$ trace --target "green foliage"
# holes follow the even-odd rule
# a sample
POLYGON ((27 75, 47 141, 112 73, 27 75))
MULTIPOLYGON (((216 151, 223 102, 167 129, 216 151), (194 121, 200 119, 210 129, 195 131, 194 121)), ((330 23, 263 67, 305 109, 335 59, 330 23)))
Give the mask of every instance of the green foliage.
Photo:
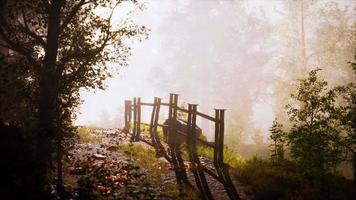
MULTIPOLYGON (((150 125, 145 123, 141 123, 140 128, 142 133, 145 134, 149 136, 150 133, 149 132, 150 125)), ((163 129, 161 126, 158 126, 157 129, 157 133, 159 138, 162 139, 164 138, 163 129)), ((134 124, 130 125, 133 126, 133 125, 134 124)))
MULTIPOLYGON (((130 49, 123 40, 136 39, 141 40, 147 36, 147 28, 137 25, 124 16, 120 24, 115 25, 112 21, 112 16, 117 7, 122 6, 123 1, 114 2, 109 0, 93 1, 86 1, 78 0, 74 1, 60 0, 53 3, 37 0, 22 0, 20 1, 1 1, 0 8, 0 33, 1 37, 0 46, 13 51, 4 57, 9 67, 0 66, 0 75, 5 75, 9 82, 1 93, 0 102, 7 95, 14 93, 5 105, 13 101, 20 107, 30 107, 32 112, 24 112, 27 118, 35 118, 34 121, 38 121, 37 132, 42 132, 40 142, 56 138, 60 138, 66 133, 75 131, 71 121, 75 118, 75 108, 80 104, 79 93, 80 88, 93 89, 104 89, 104 80, 117 71, 109 62, 118 63, 117 67, 127 65, 127 59, 130 54, 130 49), (111 12, 106 16, 98 14, 97 9, 107 9, 111 12), (10 77, 18 77, 17 80, 10 77)), ((45 144, 41 144, 39 152, 48 152, 52 151, 45 144)), ((130 1, 133 8, 142 9, 141 5, 136 1, 130 1)), ((6 115, 6 119, 17 122, 19 117, 6 115)), ((12 115, 18 113, 12 109, 12 115)), ((1 106, 1 113, 5 110, 1 106)))
POLYGON ((290 119, 293 125, 292 129, 287 133, 287 140, 290 147, 291 156, 304 170, 306 174, 316 176, 314 175, 323 174, 335 168, 342 160, 342 150, 339 144, 341 140, 340 132, 337 127, 337 122, 332 118, 334 111, 335 113, 334 104, 336 95, 334 91, 327 89, 327 82, 321 79, 317 75, 319 69, 311 71, 306 79, 301 79, 296 92, 297 93, 290 95, 295 102, 286 106, 290 119))
POLYGON ((268 130, 271 132, 270 139, 274 142, 270 145, 272 148, 272 152, 271 157, 273 162, 277 162, 278 163, 284 160, 285 147, 286 143, 286 133, 282 130, 283 126, 282 124, 278 123, 277 119, 276 118, 273 122, 272 127, 268 130))
MULTIPOLYGON (((156 185, 158 184, 162 184, 162 180, 161 177, 168 173, 168 169, 169 167, 168 163, 158 159, 155 155, 156 155, 155 150, 149 147, 143 145, 137 144, 125 144, 119 146, 119 152, 126 154, 133 161, 138 165, 143 168, 148 170, 149 174, 148 178, 145 180, 152 184, 156 185)), ((194 191, 188 188, 181 188, 176 184, 164 184, 163 187, 165 187, 163 195, 176 199, 183 200, 194 200, 199 199, 198 194, 194 191)))
MULTIPOLYGON (((272 148, 273 148, 272 160, 280 162, 283 158, 284 147, 288 146, 292 160, 295 161, 300 170, 308 177, 323 177, 329 173, 331 174, 336 172, 336 167, 343 161, 350 161, 351 156, 353 160, 353 168, 356 169, 356 148, 355 119, 356 87, 354 81, 344 86, 338 86, 330 89, 327 82, 318 76, 319 69, 309 71, 309 77, 300 80, 296 92, 291 95, 293 102, 287 105, 286 108, 292 127, 288 132, 283 132, 283 126, 275 120, 272 125, 270 138, 273 140, 272 148)), ((351 67, 355 68, 355 63, 351 63, 351 67)))
POLYGON ((2 56, 1 51, 0 54, 0 97, 0 118, 5 121, 12 124, 28 128, 32 125, 27 123, 33 123, 33 121, 35 110, 34 104, 35 102, 35 85, 31 77, 28 73, 28 63, 21 59, 17 57, 13 57, 11 61, 2 56))
MULTIPOLYGON (((335 109, 334 118, 339 121, 343 130, 344 134, 340 142, 344 149, 346 153, 345 154, 344 160, 350 161, 350 157, 352 158, 354 173, 353 179, 356 181, 356 122, 356 82, 352 82, 346 85, 334 88, 335 93, 339 95, 338 104, 335 109)), ((350 62, 350 63, 355 75, 356 73, 356 65, 355 60, 354 62, 350 62)), ((355 58, 356 61, 356 55, 355 58)))
POLYGON ((164 162, 156 158, 155 150, 146 146, 133 144, 125 144, 119 146, 119 152, 120 152, 124 153, 129 156, 129 158, 135 162, 140 166, 146 169, 151 170, 153 171, 156 178, 161 174, 166 172, 167 163, 164 162))
POLYGON ((99 128, 91 124, 91 126, 81 126, 77 128, 77 132, 79 136, 84 142, 89 143, 99 143, 101 142, 101 138, 99 136, 95 136, 91 134, 91 132, 99 128))
MULTIPOLYGON (((50 188, 43 186, 49 183, 50 157, 54 150, 52 141, 56 140, 59 145, 63 137, 76 130, 71 121, 75 118, 75 109, 80 103, 79 89, 103 89, 105 80, 118 70, 107 63, 117 63, 116 67, 127 65, 127 60, 130 53, 130 48, 125 41, 129 39, 136 39, 140 40, 147 37, 147 29, 143 26, 136 25, 129 19, 131 15, 122 15, 121 24, 114 25, 111 19, 117 7, 123 6, 123 2, 131 3, 132 13, 139 10, 143 7, 136 1, 121 1, 102 0, 98 1, 70 0, 45 1, 37 0, 16 0, 12 1, 2 0, 0 4, 0 46, 13 52, 4 56, 9 68, 1 64, 0 75, 5 77, 9 82, 0 94, 0 113, 5 119, 22 126, 26 125, 29 118, 31 122, 30 125, 36 127, 32 131, 35 135, 38 166, 42 171, 42 182, 36 185, 40 188, 50 188), (16 106, 22 107, 18 111, 14 108, 7 109, 1 104, 10 105, 13 100, 16 106), (99 9, 106 9, 110 11, 108 16, 101 15, 96 11, 99 9), (20 112, 24 117, 17 116, 20 112), (11 98, 4 96, 8 94, 11 98)), ((57 148, 57 156, 61 156, 61 148, 57 148)), ((57 159, 60 167, 61 159, 57 159)), ((59 178, 57 186, 61 185, 59 178)), ((49 194, 49 190, 42 192, 49 194)), ((87 133, 86 139, 90 140, 87 133)))
MULTIPOLYGON (((224 163, 225 163, 234 168, 238 168, 239 166, 243 165, 245 161, 242 157, 237 154, 232 150, 225 146, 224 149, 224 163)), ((213 155, 214 153, 213 148, 208 147, 198 146, 197 151, 198 155, 200 155, 213 159, 213 155)))
POLYGON ((297 200, 314 199, 353 199, 356 197, 356 193, 354 190, 354 186, 352 182, 336 175, 330 175, 313 179, 309 179, 304 176, 304 174, 299 171, 299 167, 293 162, 285 160, 276 165, 268 160, 260 159, 256 157, 246 161, 246 163, 233 171, 234 178, 250 186, 253 192, 255 199, 259 200, 262 199, 293 199, 297 200))
POLYGON ((276 168, 274 164, 267 160, 260 159, 255 156, 253 159, 247 160, 245 164, 239 167, 233 174, 236 179, 251 186, 256 199, 283 199, 301 183, 301 177, 291 171, 279 168, 276 168))

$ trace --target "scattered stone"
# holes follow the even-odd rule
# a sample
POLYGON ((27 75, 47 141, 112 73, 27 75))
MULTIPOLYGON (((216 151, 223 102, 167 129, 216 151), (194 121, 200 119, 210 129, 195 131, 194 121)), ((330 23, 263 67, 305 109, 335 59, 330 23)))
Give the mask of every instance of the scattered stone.
MULTIPOLYGON (((118 144, 127 144, 130 140, 130 134, 126 134, 118 129, 99 129, 92 132, 92 135, 101 139, 101 143, 85 143, 78 138, 74 138, 64 142, 68 152, 68 168, 69 174, 73 180, 77 181, 76 188, 72 189, 72 197, 68 199, 133 199, 137 200, 154 199, 161 199, 170 200, 177 199, 166 195, 167 185, 176 184, 175 174, 172 169, 164 173, 158 182, 154 183, 145 181, 150 176, 149 172, 134 164, 130 157, 130 152, 122 153, 118 153, 118 144)), ((226 192, 222 185, 207 175, 206 177, 215 199, 228 199, 226 192)), ((209 168, 213 168, 212 161, 202 157, 201 162, 209 168)), ((195 180, 193 174, 188 172, 188 180, 195 186, 195 180)), ((152 148, 144 142, 135 142, 134 145, 143 145, 152 148)), ((164 158, 158 158, 162 161, 167 162, 164 158)), ((242 197, 242 199, 250 199, 242 197)), ((145 138, 149 141, 148 137, 145 138)))
POLYGON ((94 153, 93 158, 100 160, 105 160, 106 156, 104 155, 99 154, 95 154, 94 153))

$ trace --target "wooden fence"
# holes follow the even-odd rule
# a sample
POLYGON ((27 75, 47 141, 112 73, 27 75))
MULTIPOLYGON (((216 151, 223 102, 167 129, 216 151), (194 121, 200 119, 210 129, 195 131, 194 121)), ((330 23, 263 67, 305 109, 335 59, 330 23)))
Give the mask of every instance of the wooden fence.
POLYGON ((179 145, 176 144, 176 139, 179 135, 184 137, 188 148, 189 160, 191 167, 188 167, 194 176, 197 188, 200 192, 202 199, 213 199, 209 186, 206 180, 205 174, 209 175, 221 183, 224 187, 230 199, 240 199, 229 175, 229 166, 224 163, 224 109, 215 109, 215 117, 202 113, 197 110, 197 105, 193 104, 188 104, 188 109, 182 108, 178 106, 178 94, 170 94, 169 103, 162 102, 160 98, 155 97, 153 103, 149 103, 141 102, 141 98, 134 98, 133 101, 125 100, 125 126, 124 130, 128 133, 132 133, 131 141, 143 141, 154 147, 158 157, 164 157, 172 165, 176 175, 177 183, 189 187, 193 187, 187 177, 187 170, 182 157, 179 145), (197 137, 199 128, 196 126, 197 116, 215 123, 215 133, 214 142, 208 142, 197 137), (213 156, 214 170, 208 168, 202 165, 197 150, 197 145, 202 145, 213 149, 213 156), (146 124, 141 121, 141 109, 143 106, 148 107, 152 107, 152 111, 149 126, 150 142, 141 137, 141 124, 146 124), (160 124, 158 120, 162 105, 168 107, 168 118, 164 124, 160 124), (162 127, 167 137, 167 142, 161 141, 157 131, 158 127, 162 127), (187 114, 188 121, 178 122, 177 115, 178 111, 187 114))

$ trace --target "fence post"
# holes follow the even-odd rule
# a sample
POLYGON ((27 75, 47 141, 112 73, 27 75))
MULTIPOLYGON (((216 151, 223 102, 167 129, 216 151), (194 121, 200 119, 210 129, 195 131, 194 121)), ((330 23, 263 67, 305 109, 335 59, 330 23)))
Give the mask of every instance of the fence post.
POLYGON ((129 100, 125 100, 125 124, 124 131, 125 133, 129 133, 130 131, 130 125, 131 121, 132 109, 131 110, 132 105, 132 101, 129 100))
POLYGON ((152 143, 152 144, 155 148, 156 146, 153 130, 154 124, 155 118, 154 120, 156 109, 156 98, 154 98, 154 99, 151 115, 150 124, 149 131, 152 143))
POLYGON ((224 109, 215 109, 215 136, 214 141, 215 139, 214 150, 214 163, 217 164, 222 164, 224 159, 224 116, 224 109))
POLYGON ((178 94, 176 94, 170 93, 169 106, 169 119, 171 119, 176 120, 177 118, 177 114, 178 98, 178 94))
POLYGON ((136 96, 133 100, 133 131, 131 139, 132 142, 133 140, 134 142, 136 133, 137 125, 137 101, 136 96))
POLYGON ((215 133, 214 142, 215 140, 214 145, 214 163, 216 164, 218 163, 218 159, 219 145, 220 144, 219 142, 220 124, 220 115, 219 115, 220 113, 218 109, 215 109, 215 133))
POLYGON ((141 131, 141 99, 139 96, 137 99, 137 125, 135 137, 135 141, 139 141, 139 139, 141 131))
POLYGON ((219 164, 223 164, 224 160, 224 129, 224 114, 225 110, 224 109, 220 109, 219 126, 220 124, 219 129, 219 153, 218 158, 219 158, 218 160, 219 164))
POLYGON ((156 108, 155 112, 154 127, 153 125, 154 131, 153 129, 156 138, 159 140, 158 134, 157 131, 158 126, 159 114, 160 110, 161 98, 155 97, 155 102, 156 108))
POLYGON ((212 195, 205 177, 203 169, 196 151, 196 139, 197 141, 196 132, 196 119, 197 105, 192 104, 188 104, 188 114, 187 135, 187 139, 190 161, 193 165, 192 171, 195 177, 196 183, 201 193, 202 197, 202 199, 206 199, 208 200, 213 199, 212 195))
POLYGON ((219 177, 222 179, 222 183, 230 199, 237 200, 241 198, 239 196, 230 177, 229 172, 228 165, 224 164, 224 114, 225 110, 223 109, 215 109, 215 136, 214 157, 214 164, 219 177))
POLYGON ((176 120, 177 118, 177 113, 178 99, 178 94, 173 94, 173 99, 174 97, 173 101, 174 99, 173 115, 173 119, 176 120))
POLYGON ((128 128, 128 102, 129 101, 125 100, 124 113, 124 132, 127 132, 128 128))
POLYGON ((173 118, 173 114, 172 116, 173 110, 173 95, 175 94, 170 93, 169 104, 169 113, 168 118, 171 119, 173 118))
POLYGON ((132 102, 130 99, 128 102, 128 125, 129 129, 128 130, 132 129, 131 128, 132 116, 132 102))

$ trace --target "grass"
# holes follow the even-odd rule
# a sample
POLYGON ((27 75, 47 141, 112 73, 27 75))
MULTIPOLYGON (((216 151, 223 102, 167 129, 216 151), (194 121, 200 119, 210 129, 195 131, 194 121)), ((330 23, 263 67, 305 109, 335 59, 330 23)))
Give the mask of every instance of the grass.
MULTIPOLYGON (((225 147, 224 150, 223 154, 224 158, 224 163, 225 163, 234 168, 237 168, 244 164, 245 164, 245 159, 235 153, 230 149, 227 147, 225 147)), ((209 148, 201 146, 198 146, 197 151, 198 155, 200 155, 213 159, 213 152, 214 154, 213 148, 209 148)))
POLYGON ((161 185, 164 187, 164 196, 172 197, 177 199, 184 200, 194 200, 199 199, 195 191, 188 189, 183 188, 179 188, 177 184, 166 184, 162 185, 162 179, 161 177, 168 173, 169 173, 169 164, 166 162, 156 158, 156 154, 154 149, 147 147, 143 145, 135 144, 124 144, 120 145, 118 151, 125 154, 136 164, 141 167, 145 169, 149 172, 149 176, 147 177, 146 181, 154 185, 161 185))
MULTIPOLYGON (((252 190, 256 199, 291 199, 295 200, 322 199, 356 199, 355 182, 348 180, 341 176, 333 174, 328 174, 323 177, 305 177, 303 174, 303 170, 298 167, 294 162, 287 160, 277 164, 272 162, 268 159, 253 157, 249 159, 245 159, 230 149, 226 147, 224 149, 224 162, 230 165, 233 178, 249 186, 252 190)), ((198 147, 197 151, 199 155, 203 155, 210 158, 213 158, 213 148, 198 147)))
POLYGON ((154 172, 155 173, 166 173, 168 169, 166 169, 167 165, 165 162, 160 160, 155 157, 155 150, 151 148, 148 148, 142 145, 134 144, 122 144, 124 145, 119 145, 119 152, 126 154, 128 157, 138 165, 146 169, 154 172))
MULTIPOLYGON (((150 126, 150 125, 145 123, 141 123, 140 127, 141 133, 146 134, 144 135, 150 136, 149 130, 150 126)), ((158 126, 157 129, 157 133, 160 139, 163 139, 164 138, 163 129, 161 126, 158 126)), ((133 127, 133 123, 131 123, 130 126, 133 127)))
POLYGON ((86 143, 99 143, 103 140, 102 139, 101 137, 92 135, 91 132, 97 129, 99 129, 99 127, 92 125, 88 125, 90 126, 81 126, 77 128, 77 133, 82 140, 86 143))
POLYGON ((262 159, 255 157, 248 160, 242 165, 232 171, 233 177, 239 181, 251 187, 255 197, 255 199, 292 199, 296 200, 321 199, 356 199, 356 192, 354 189, 355 185, 350 181, 340 176, 329 174, 322 177, 305 177, 296 164, 291 161, 285 160, 277 165, 266 159, 262 159))

